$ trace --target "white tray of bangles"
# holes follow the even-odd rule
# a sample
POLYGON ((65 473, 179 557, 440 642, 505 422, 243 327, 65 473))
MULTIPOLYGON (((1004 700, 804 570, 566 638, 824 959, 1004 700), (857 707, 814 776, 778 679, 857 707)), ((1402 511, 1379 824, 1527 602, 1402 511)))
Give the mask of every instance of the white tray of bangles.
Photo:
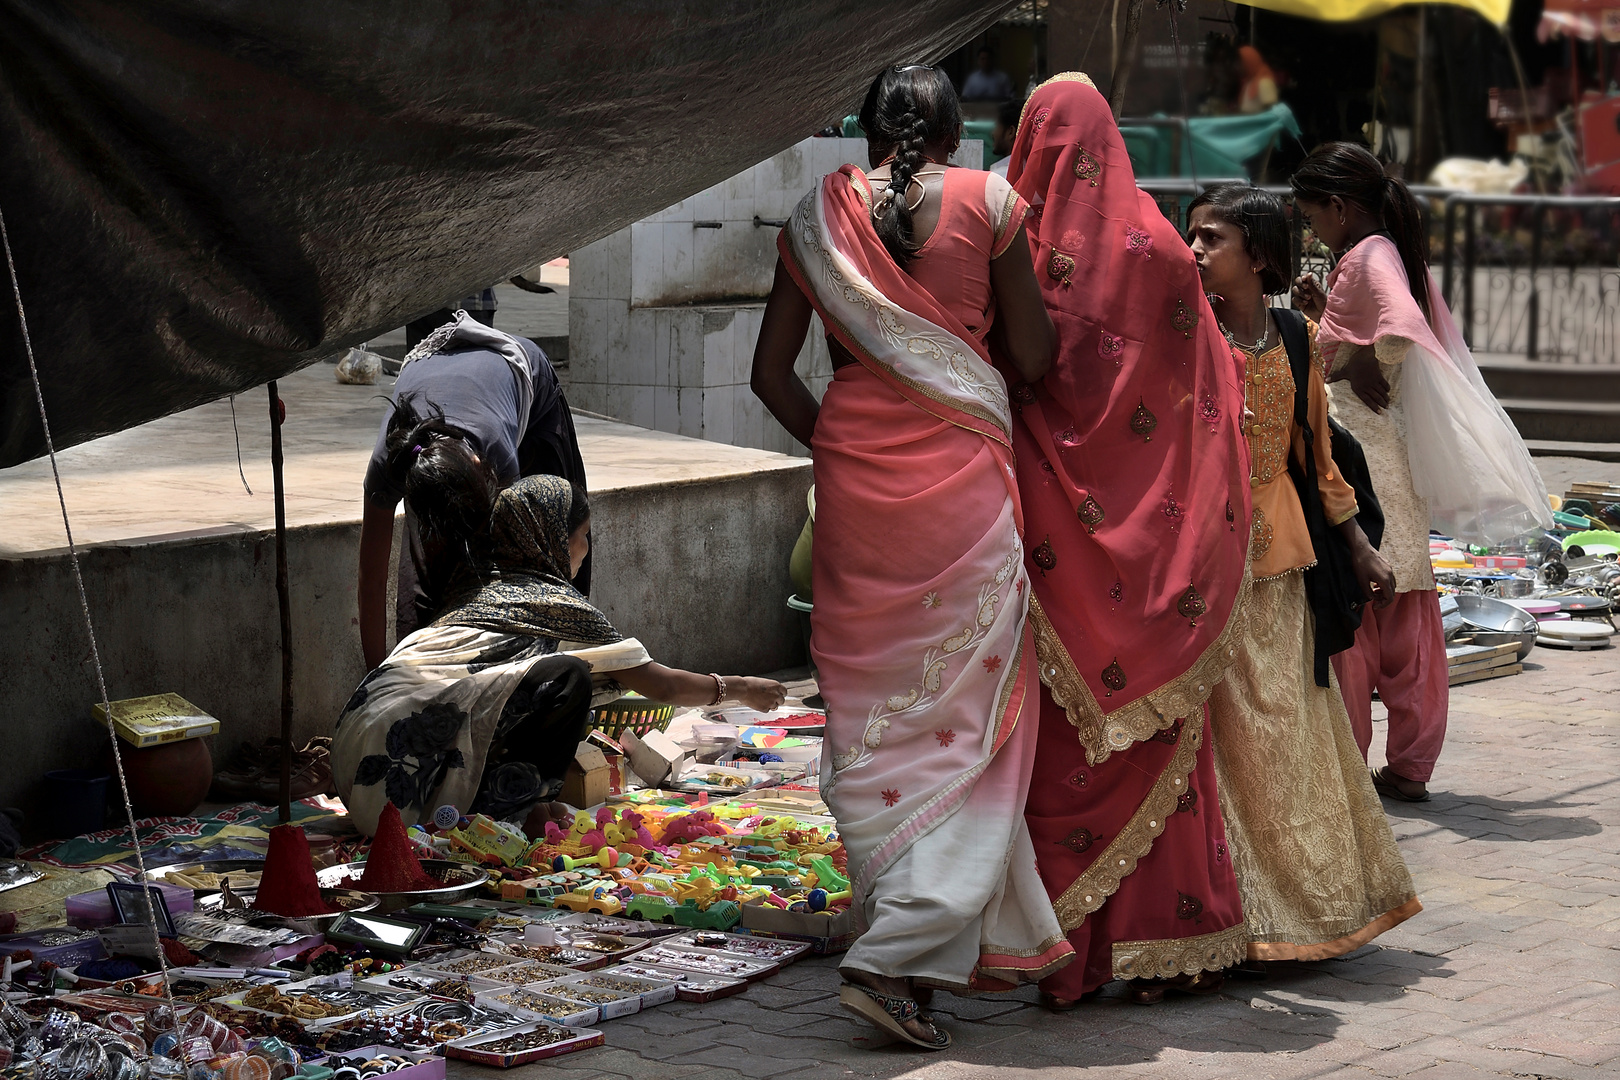
POLYGON ((696 971, 703 974, 754 981, 778 971, 778 963, 712 950, 658 943, 636 953, 635 959, 638 963, 696 971))
POLYGON ((764 962, 769 962, 784 966, 795 961, 810 950, 811 943, 706 930, 692 930, 663 943, 674 946, 698 948, 742 955, 764 962))
POLYGON ((555 1024, 571 1027, 581 1027, 596 1023, 600 1018, 600 1006, 542 993, 527 987, 507 986, 480 994, 478 1001, 530 1013, 555 1024))
POLYGON ((447 1044, 445 1048, 446 1056, 501 1068, 507 1068, 602 1045, 605 1038, 600 1031, 559 1026, 541 1022, 493 1035, 474 1036, 447 1044))
POLYGON ((638 962, 633 959, 610 968, 600 969, 606 974, 618 974, 655 980, 668 980, 674 982, 677 1000, 701 1003, 743 992, 749 984, 745 979, 703 974, 689 969, 669 968, 638 962))
POLYGON ((545 993, 560 993, 566 997, 588 989, 600 989, 618 994, 632 994, 640 1000, 640 1009, 655 1009, 676 999, 676 985, 670 980, 654 980, 627 975, 618 975, 600 967, 596 972, 575 972, 551 983, 538 986, 545 993), (558 989, 548 989, 554 985, 558 989))

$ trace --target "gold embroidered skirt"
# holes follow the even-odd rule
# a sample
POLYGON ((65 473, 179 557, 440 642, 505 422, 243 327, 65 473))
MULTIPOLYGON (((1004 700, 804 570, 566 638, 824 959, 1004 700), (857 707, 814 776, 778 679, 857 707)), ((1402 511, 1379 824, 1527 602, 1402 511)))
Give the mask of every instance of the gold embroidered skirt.
POLYGON ((1422 909, 1357 746, 1337 684, 1317 688, 1313 675, 1314 627, 1300 570, 1273 578, 1255 582, 1239 657, 1209 700, 1219 797, 1249 932, 1249 958, 1318 960, 1348 953, 1422 909))

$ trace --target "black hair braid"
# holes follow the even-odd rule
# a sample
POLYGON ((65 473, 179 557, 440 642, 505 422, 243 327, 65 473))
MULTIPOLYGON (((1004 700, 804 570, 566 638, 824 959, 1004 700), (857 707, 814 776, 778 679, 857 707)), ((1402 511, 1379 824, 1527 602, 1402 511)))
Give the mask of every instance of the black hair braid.
POLYGON ((918 248, 914 234, 911 186, 922 181, 915 179, 926 163, 925 149, 928 133, 928 123, 914 112, 902 115, 897 126, 899 136, 895 143, 890 182, 886 189, 890 196, 876 223, 877 232, 896 262, 902 266, 917 255, 918 248))
POLYGON ((895 262, 904 268, 917 254, 911 208, 915 201, 916 177, 927 162, 925 151, 929 145, 945 143, 960 130, 961 114, 954 86, 943 72, 924 65, 888 68, 872 83, 860 113, 860 124, 874 150, 891 159, 891 180, 873 202, 874 229, 895 262))

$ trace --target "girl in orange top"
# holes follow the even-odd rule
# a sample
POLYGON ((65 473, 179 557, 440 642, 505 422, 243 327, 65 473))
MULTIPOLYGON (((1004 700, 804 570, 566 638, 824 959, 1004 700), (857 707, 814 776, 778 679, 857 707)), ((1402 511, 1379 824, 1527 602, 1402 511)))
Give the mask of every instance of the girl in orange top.
MULTIPOLYGON (((1331 452, 1326 394, 1318 363, 1310 363, 1307 418, 1315 439, 1309 445, 1294 414, 1296 390, 1281 320, 1301 316, 1269 307, 1266 298, 1287 288, 1287 233, 1282 204, 1273 196, 1245 185, 1226 185, 1207 192, 1192 203, 1189 240, 1220 327, 1246 366, 1247 407, 1255 414, 1249 429, 1253 595, 1237 662, 1209 698, 1218 788, 1248 931, 1248 959, 1323 959, 1347 953, 1420 910, 1411 881, 1360 755, 1342 697, 1323 663, 1323 686, 1316 681, 1316 622, 1307 600, 1304 571, 1317 562, 1300 492, 1288 471, 1290 455, 1299 463, 1311 452, 1322 513, 1345 539, 1365 598, 1386 606, 1394 597, 1394 576, 1356 524, 1355 494, 1335 468, 1331 452)), ((1305 327, 1314 353, 1315 326, 1305 327)))

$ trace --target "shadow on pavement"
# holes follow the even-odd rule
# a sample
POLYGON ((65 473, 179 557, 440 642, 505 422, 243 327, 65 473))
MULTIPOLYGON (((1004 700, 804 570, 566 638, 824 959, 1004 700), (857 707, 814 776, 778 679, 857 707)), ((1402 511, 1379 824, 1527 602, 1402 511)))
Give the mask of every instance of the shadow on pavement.
POLYGON ((1555 798, 1519 801, 1474 794, 1461 795, 1435 790, 1428 803, 1404 803, 1384 799, 1384 807, 1389 817, 1404 821, 1425 823, 1472 839, 1523 841, 1566 840, 1598 834, 1604 826, 1590 817, 1537 814, 1532 811, 1583 808, 1592 804, 1555 798))
POLYGON ((838 976, 829 964, 813 984, 827 996, 815 995, 807 982, 761 1005, 714 1002, 691 1017, 718 1021, 719 1025, 692 1033, 711 1046, 709 1052, 664 1057, 663 1065, 704 1064, 753 1076, 772 1076, 785 1060, 812 1066, 792 1073, 795 1080, 856 1076, 887 1077, 969 1076, 991 1071, 1147 1065, 1160 1060, 1165 1050, 1197 1054, 1220 1053, 1296 1054, 1335 1040, 1350 1011, 1363 1004, 1396 1001, 1421 979, 1448 976, 1446 958, 1370 945, 1349 958, 1312 964, 1274 963, 1266 980, 1229 979, 1220 993, 1207 997, 1174 997, 1156 1006, 1131 1003, 1122 984, 1114 982, 1072 1012, 1052 1013, 1039 1006, 1032 986, 1010 994, 968 999, 938 994, 932 1010, 956 1041, 950 1050, 931 1054, 900 1043, 870 1049, 854 1040, 868 1041, 873 1029, 840 1010, 834 997, 838 976), (771 1030, 764 1041, 760 1026, 771 1030))

